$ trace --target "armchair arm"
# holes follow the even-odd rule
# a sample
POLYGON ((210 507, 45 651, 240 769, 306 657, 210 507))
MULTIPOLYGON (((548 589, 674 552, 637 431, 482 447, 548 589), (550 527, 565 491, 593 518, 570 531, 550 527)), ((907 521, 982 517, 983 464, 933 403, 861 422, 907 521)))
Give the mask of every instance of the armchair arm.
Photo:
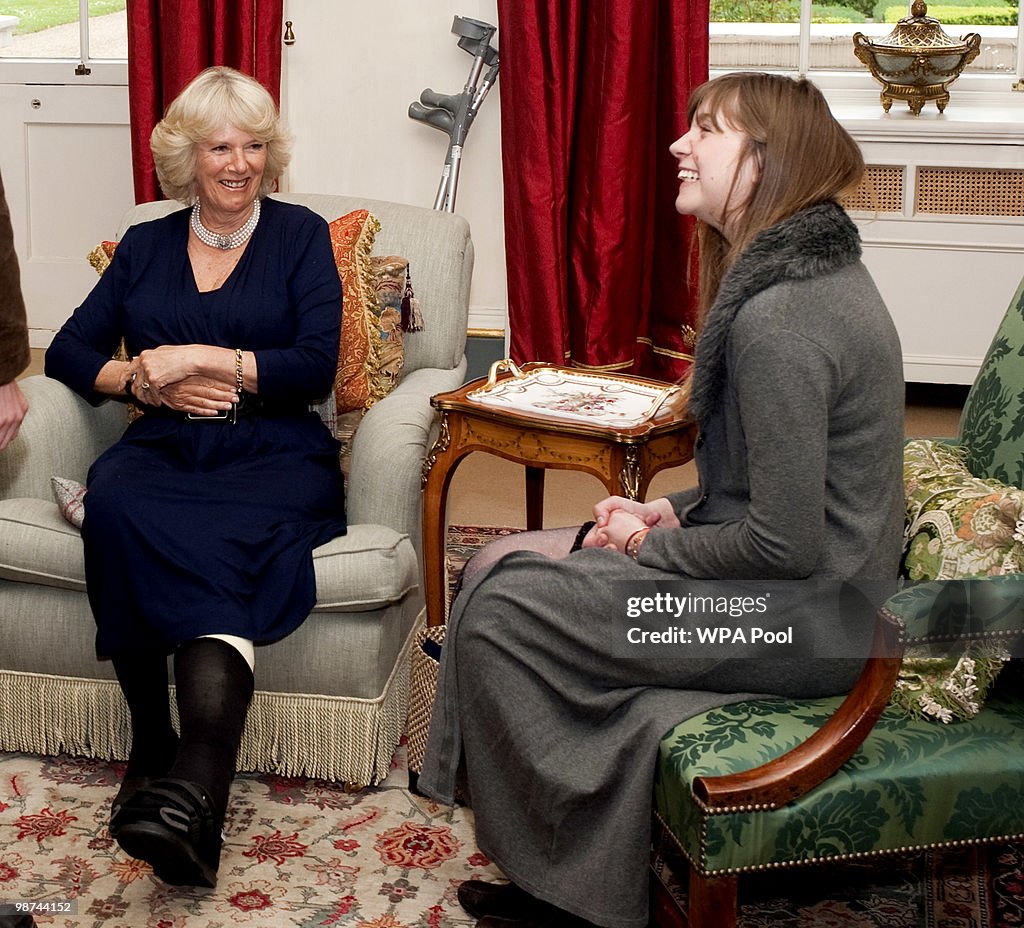
POLYGON ((957 641, 999 641, 1011 649, 1024 635, 1024 574, 1011 574, 938 580, 911 586, 892 597, 887 604, 905 625, 905 638, 909 646, 946 644, 957 641))
POLYGON ((127 424, 127 409, 122 403, 110 402, 94 408, 58 381, 37 374, 22 381, 20 385, 29 404, 28 412, 17 437, 0 455, 0 498, 36 498, 53 501, 49 478, 59 476, 85 482, 88 469, 94 460, 120 436, 127 424))
POLYGON ((408 372, 393 392, 369 409, 359 426, 353 444, 348 493, 348 519, 351 524, 374 523, 389 526, 397 531, 409 534, 417 551, 421 548, 420 530, 422 499, 421 483, 422 465, 433 438, 437 416, 429 400, 434 394, 454 389, 464 381, 466 363, 464 359, 459 367, 446 370, 426 368, 408 372))
POLYGON ((903 623, 897 614, 889 609, 888 604, 879 610, 876 620, 872 656, 867 661, 854 687, 829 720, 809 738, 791 750, 769 762, 746 771, 717 777, 696 777, 693 786, 697 798, 713 811, 739 806, 778 807, 794 801, 828 778, 851 757, 870 732, 887 704, 896 682, 902 660, 903 640, 903 623))

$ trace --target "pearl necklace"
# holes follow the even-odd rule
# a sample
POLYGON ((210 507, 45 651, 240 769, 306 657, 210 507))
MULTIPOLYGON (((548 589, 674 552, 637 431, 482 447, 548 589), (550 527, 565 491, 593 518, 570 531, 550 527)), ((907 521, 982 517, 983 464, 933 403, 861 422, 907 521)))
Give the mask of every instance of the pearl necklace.
POLYGON ((200 218, 200 204, 197 199, 192 208, 190 223, 193 231, 198 239, 207 246, 223 250, 231 250, 244 244, 252 236, 260 217, 260 200, 258 196, 253 202, 252 212, 249 218, 240 228, 229 234, 213 232, 207 229, 203 224, 200 218))

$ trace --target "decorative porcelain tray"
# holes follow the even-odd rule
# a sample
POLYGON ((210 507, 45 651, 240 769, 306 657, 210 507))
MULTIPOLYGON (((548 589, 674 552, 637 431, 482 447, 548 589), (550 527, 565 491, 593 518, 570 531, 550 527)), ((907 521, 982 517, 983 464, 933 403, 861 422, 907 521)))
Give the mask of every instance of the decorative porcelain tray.
POLYGON ((524 413, 530 413, 601 425, 629 427, 649 420, 679 389, 675 384, 660 388, 619 375, 607 376, 552 367, 523 372, 511 362, 497 362, 513 373, 512 377, 497 382, 494 368, 486 385, 467 394, 467 399, 482 404, 524 413))

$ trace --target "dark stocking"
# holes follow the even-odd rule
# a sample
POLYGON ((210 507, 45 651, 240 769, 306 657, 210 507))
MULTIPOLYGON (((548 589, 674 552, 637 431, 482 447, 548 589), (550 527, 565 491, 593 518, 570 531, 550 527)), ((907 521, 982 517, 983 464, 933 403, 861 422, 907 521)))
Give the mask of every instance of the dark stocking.
POLYGON ((248 707, 254 688, 253 674, 247 662, 235 648, 219 639, 199 638, 186 643, 174 655, 174 671, 181 732, 178 756, 167 776, 198 783, 208 792, 214 809, 219 816, 224 814, 248 707))
POLYGON ((129 709, 132 734, 131 748, 125 779, 153 778, 165 775, 173 763, 177 751, 178 739, 171 723, 166 654, 156 651, 122 653, 111 660, 129 709))

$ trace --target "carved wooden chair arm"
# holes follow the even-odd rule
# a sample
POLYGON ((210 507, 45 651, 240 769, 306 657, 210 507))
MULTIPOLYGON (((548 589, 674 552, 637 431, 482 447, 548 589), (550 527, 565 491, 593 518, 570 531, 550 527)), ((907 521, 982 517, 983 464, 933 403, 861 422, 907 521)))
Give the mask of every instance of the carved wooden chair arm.
POLYGON ((767 763, 743 772, 715 777, 696 777, 693 786, 695 796, 710 809, 745 807, 778 807, 794 801, 828 778, 851 757, 870 732, 887 704, 898 677, 904 644, 902 620, 884 606, 877 613, 872 651, 854 687, 827 722, 809 738, 791 750, 767 763))

